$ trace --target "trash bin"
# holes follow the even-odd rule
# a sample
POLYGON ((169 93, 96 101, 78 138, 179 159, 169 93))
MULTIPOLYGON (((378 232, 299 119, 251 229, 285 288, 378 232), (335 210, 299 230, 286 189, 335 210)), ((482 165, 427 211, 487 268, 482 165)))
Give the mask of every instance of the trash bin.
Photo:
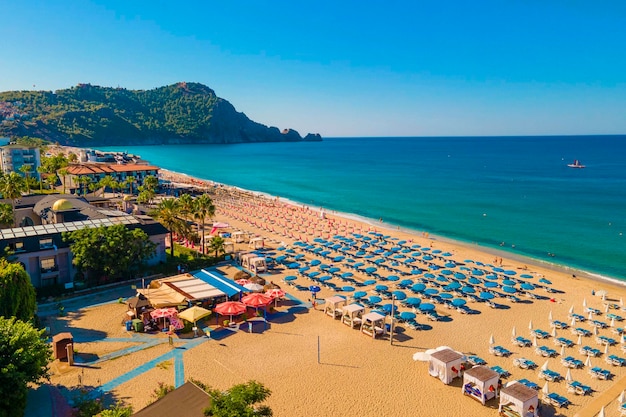
POLYGON ((132 323, 133 327, 136 332, 143 332, 144 330, 144 325, 142 321, 138 319, 136 319, 132 321, 132 323))
POLYGON ((126 328, 127 331, 131 331, 133 330, 133 326, 132 321, 131 322, 130 320, 125 322, 126 328))

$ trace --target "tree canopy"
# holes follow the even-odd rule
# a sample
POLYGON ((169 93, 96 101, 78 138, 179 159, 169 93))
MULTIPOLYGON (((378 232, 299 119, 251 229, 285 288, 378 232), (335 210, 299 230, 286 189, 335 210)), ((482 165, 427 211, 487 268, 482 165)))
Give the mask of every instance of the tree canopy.
POLYGON ((19 417, 23 416, 26 404, 27 388, 27 383, 36 383, 49 377, 48 370, 48 364, 51 358, 51 352, 50 347, 42 337, 44 331, 33 328, 31 324, 12 318, 0 317, 0 417, 19 417))
POLYGON ((5 259, 0 259, 0 316, 9 317, 16 317, 21 320, 28 321, 33 318, 36 310, 36 294, 29 275, 21 265, 16 263, 10 263, 5 259))
POLYGON ((271 391, 260 383, 256 381, 250 381, 246 383, 235 385, 228 390, 223 392, 218 390, 203 388, 208 392, 211 397, 211 406, 204 411, 205 416, 214 417, 269 417, 274 414, 268 405, 259 405, 271 395, 271 391))
POLYGON ((156 243, 150 241, 148 235, 141 229, 129 229, 123 225, 115 225, 110 227, 87 228, 71 232, 63 232, 63 240, 70 242, 70 248, 74 256, 73 262, 81 271, 86 272, 89 278, 94 279, 104 277, 114 280, 118 280, 124 277, 129 277, 138 270, 141 264, 155 254, 156 243))

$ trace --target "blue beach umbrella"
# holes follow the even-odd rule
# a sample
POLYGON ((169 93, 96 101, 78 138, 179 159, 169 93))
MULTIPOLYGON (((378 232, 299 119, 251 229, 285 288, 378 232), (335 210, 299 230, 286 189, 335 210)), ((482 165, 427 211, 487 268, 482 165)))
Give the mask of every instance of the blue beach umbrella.
POLYGON ((313 271, 308 273, 308 276, 312 278, 315 277, 320 274, 320 271, 313 271))
POLYGON ((401 301, 406 299, 407 297, 407 296, 404 292, 397 290, 395 291, 393 291, 392 294, 395 298, 397 300, 401 301))
POLYGON ((412 312, 406 311, 404 311, 399 314, 400 319, 408 321, 408 320, 412 320, 416 318, 416 314, 412 312))
POLYGON ((504 286, 502 289, 502 291, 509 294, 513 294, 517 292, 517 290, 513 287, 508 286, 504 286))
POLYGON ((414 275, 418 275, 422 273, 422 270, 418 269, 413 269, 412 271, 411 269, 411 274, 414 275))
POLYGON ((309 291, 313 293, 316 293, 320 291, 322 289, 318 286, 313 285, 309 287, 309 291))
POLYGON ((473 269, 471 272, 472 275, 481 276, 485 275, 485 273, 481 270, 477 269, 473 269))
POLYGON ((535 288, 535 286, 529 283, 522 283, 520 287, 521 287, 521 289, 528 291, 536 289, 535 288))
POLYGON ((503 272, 506 276, 507 275, 513 276, 517 274, 517 272, 513 270, 506 270, 503 272))
POLYGON ((378 296, 373 295, 368 298, 369 302, 373 304, 377 304, 381 302, 382 300, 382 298, 378 296))
POLYGON ((329 265, 325 264, 321 264, 320 266, 319 264, 319 269, 324 271, 325 270, 329 269, 330 267, 329 265))
POLYGON ((530 279, 535 278, 532 275, 528 274, 523 274, 519 276, 521 277, 519 278, 530 279))
POLYGON ((498 278, 496 274, 487 274, 485 277, 485 279, 494 281, 497 280, 498 280, 498 278))
POLYGON ((423 254, 422 259, 428 261, 433 260, 433 257, 429 255, 424 255, 423 254))
POLYGON ((428 273, 424 274, 424 277, 430 279, 434 279, 435 277, 435 275, 431 273, 428 273))
POLYGON ((477 291, 472 287, 470 286, 466 286, 462 288, 461 291, 466 294, 473 294, 477 291))
POLYGON ((446 275, 452 275, 453 273, 452 271, 447 269, 444 269, 440 271, 440 274, 448 276, 446 275))
POLYGON ((487 288, 495 288, 499 287, 499 284, 495 282, 491 281, 486 281, 483 285, 487 288))
POLYGON ((337 256, 333 258, 333 262, 340 262, 344 259, 346 258, 343 256, 337 256))
POLYGON ((417 306, 420 304, 421 304, 421 299, 416 297, 409 297, 404 301, 404 305, 405 304, 412 307, 417 306))
POLYGON ((495 272, 499 272, 498 273, 504 272, 504 269, 503 269, 499 267, 494 267, 491 269, 495 272))
POLYGON ((311 269, 310 268, 309 266, 305 266, 300 268, 297 270, 301 273, 303 273, 311 269))
POLYGON ((470 277, 467 282, 473 285, 478 285, 482 283, 480 280, 474 277, 470 277))
POLYGON ((343 286, 342 289, 342 291, 347 292, 351 292, 355 291, 355 288, 351 286, 343 286))
POLYGON ((440 293, 439 296, 440 298, 445 299, 451 299, 455 297, 452 294, 448 293, 440 293))
POLYGON ((341 278, 347 279, 345 278, 351 278, 354 274, 350 272, 346 272, 342 274, 341 273, 341 278))
POLYGON ((316 266, 321 264, 321 261, 317 259, 313 259, 310 263, 311 266, 316 266))
POLYGON ((455 276, 453 277, 459 280, 463 280, 466 279, 466 275, 462 273, 458 272, 455 272, 453 276, 455 276))
POLYGON ((394 314, 398 309, 398 307, 390 303, 382 306, 383 311, 386 313, 391 313, 393 310, 394 314))
POLYGON ((450 281, 444 276, 440 275, 435 278, 437 282, 447 283, 450 281))
POLYGON ((288 282, 296 280, 298 278, 295 276, 291 275, 286 277, 285 276, 284 281, 288 282))
POLYGON ((552 282, 544 278, 542 278, 538 281, 541 283, 547 284, 550 285, 552 284, 552 282))
POLYGON ((494 295, 488 292, 480 292, 479 294, 479 298, 485 300, 490 300, 494 298, 494 295))
POLYGON ((340 272, 340 268, 336 267, 332 267, 328 269, 328 272, 332 274, 334 274, 338 272, 340 272))
POLYGON ((426 312, 435 310, 435 306, 433 304, 429 303, 423 303, 418 306, 418 309, 421 311, 426 312))
POLYGON ((376 291, 388 291, 388 286, 380 284, 378 285, 376 285, 375 288, 376 291))
POLYGON ((512 280, 508 279, 506 279, 502 281, 503 285, 510 286, 515 286, 516 284, 516 282, 512 280))
POLYGON ((353 265, 356 268, 358 268, 364 265, 364 263, 362 262, 358 262, 353 265))
POLYGON ((418 249, 422 246, 418 244, 414 244, 410 247, 413 249, 418 249))
POLYGON ((372 285, 376 283, 376 280, 372 279, 368 280, 367 280, 362 283, 367 286, 369 285, 372 285))
POLYGON ((317 279, 321 282, 326 282, 331 280, 332 278, 331 276, 325 275, 327 276, 323 276, 317 279))
POLYGON ((424 247, 420 249, 423 251, 428 251, 432 250, 428 247, 424 247))
POLYGON ((466 304, 466 300, 457 298, 451 301, 451 304, 456 307, 462 306, 466 304))
POLYGON ((367 267, 369 268, 365 268, 365 270, 364 270, 367 274, 371 274, 377 271, 377 268, 373 267, 367 267))
POLYGON ((439 289, 429 288, 424 290, 424 294, 431 296, 435 295, 439 293, 439 289))
POLYGON ((358 291, 353 294, 353 298, 358 299, 360 299, 366 296, 367 296, 367 292, 363 291, 358 291))
POLYGON ((405 279, 401 281, 400 281, 399 285, 407 287, 413 284, 413 280, 409 279, 405 279))
POLYGON ((453 282, 449 284, 444 288, 447 291, 453 291, 462 287, 462 285, 458 282, 453 282))
POLYGON ((415 283, 411 288, 412 291, 419 292, 424 291, 426 287, 426 285, 422 283, 415 283))
POLYGON ((444 252, 442 255, 442 256, 447 257, 451 256, 453 255, 449 252, 444 252))
POLYGON ((293 262, 287 265, 288 270, 289 269, 296 269, 300 267, 300 264, 297 262, 293 262))
POLYGON ((399 277, 395 275, 391 275, 387 277, 388 282, 389 281, 393 281, 394 282, 399 280, 399 277))

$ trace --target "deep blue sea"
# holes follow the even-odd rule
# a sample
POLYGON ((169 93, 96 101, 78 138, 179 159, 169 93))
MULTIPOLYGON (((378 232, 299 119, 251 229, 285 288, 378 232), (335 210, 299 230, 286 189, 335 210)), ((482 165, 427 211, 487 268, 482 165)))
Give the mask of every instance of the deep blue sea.
POLYGON ((185 145, 100 148, 138 154, 152 163, 167 169, 218 182, 282 197, 305 204, 357 215, 405 228, 499 249, 609 277, 626 280, 626 136, 565 136, 547 137, 325 138, 323 142, 222 145, 185 145), (578 158, 587 168, 573 169, 566 166, 578 158))

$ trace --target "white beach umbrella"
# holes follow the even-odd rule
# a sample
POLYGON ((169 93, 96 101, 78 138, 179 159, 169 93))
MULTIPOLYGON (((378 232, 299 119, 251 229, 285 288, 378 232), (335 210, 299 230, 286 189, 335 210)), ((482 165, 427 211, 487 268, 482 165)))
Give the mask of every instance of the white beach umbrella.
POLYGON ((557 331, 556 326, 552 328, 552 332, 551 333, 552 337, 557 337, 557 331))
POLYGON ((535 336, 533 336, 533 347, 537 347, 538 345, 537 341, 537 337, 535 336))
POLYGON ((545 360, 547 361, 541 366, 541 370, 543 370, 544 371, 549 369, 548 366, 549 360, 545 360))
POLYGON ((550 310, 548 318, 551 323, 553 320, 553 315, 552 310, 550 310))
POLYGON ((585 362, 585 366, 590 368, 592 367, 591 356, 587 356, 587 358, 585 362))
POLYGON ((495 344, 495 339, 492 333, 489 340, 489 344, 491 345, 495 344))
POLYGON ((572 317, 570 325, 572 326, 572 327, 576 325, 576 318, 574 317, 572 317))
POLYGON ((542 393, 545 395, 548 395, 550 393, 549 390, 548 382, 546 380, 546 382, 542 389, 542 393))
POLYGON ((582 305, 584 309, 585 308, 587 307, 587 305, 586 298, 584 298, 583 301, 582 305))
POLYGON ((516 336, 516 328, 517 327, 513 326, 512 331, 512 337, 515 338, 516 336))
POLYGON ((594 326, 593 329, 593 334, 597 336, 599 331, 597 326, 594 326))
POLYGON ((619 302, 620 306, 623 306, 624 304, 623 299, 624 298, 620 297, 620 301, 619 302))
POLYGON ((599 414, 598 413, 597 417, 605 417, 605 406, 602 406, 602 407, 599 414))
POLYGON ((574 312, 574 305, 572 305, 569 310, 569 314, 573 314, 574 312))
POLYGON ((593 320, 593 313, 591 310, 588 315, 588 320, 591 320, 589 321, 593 320))
POLYGON ((618 400, 619 402, 618 407, 621 407, 621 403, 622 405, 626 400, 626 391, 624 390, 623 390, 620 395, 618 400))
POLYGON ((565 355, 565 345, 563 345, 562 344, 561 349, 560 355, 563 356, 565 355))
POLYGON ((582 336, 580 333, 578 336, 577 345, 582 345, 582 336))
POLYGON ((565 381, 570 382, 573 380, 571 373, 571 369, 568 368, 565 378, 565 381))
POLYGON ((615 318, 612 318, 610 324, 611 327, 615 327, 615 318))
POLYGON ((608 313, 609 311, 609 306, 610 308, 609 304, 606 304, 605 307, 605 313, 608 313))
POLYGON ((533 330, 533 324, 531 319, 529 322, 529 330, 533 330))
POLYGON ((609 348, 609 344, 607 344, 605 345, 604 354, 606 355, 608 354, 609 348))

